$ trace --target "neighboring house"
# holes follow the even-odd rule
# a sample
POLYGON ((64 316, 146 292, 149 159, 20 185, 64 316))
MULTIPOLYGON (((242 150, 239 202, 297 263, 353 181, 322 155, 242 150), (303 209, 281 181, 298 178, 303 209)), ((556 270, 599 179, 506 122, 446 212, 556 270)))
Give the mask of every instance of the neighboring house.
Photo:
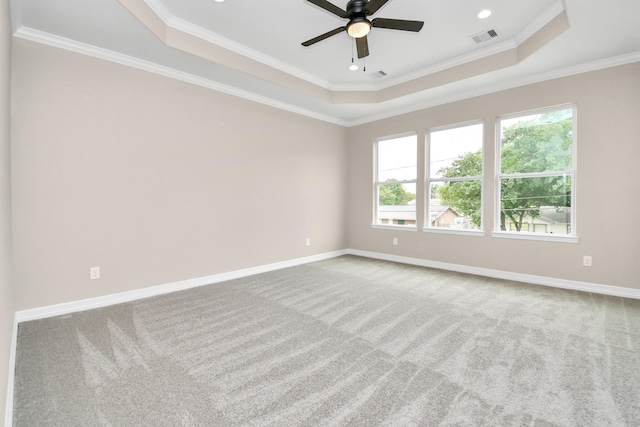
MULTIPOLYGON (((528 232, 552 234, 570 234, 570 210, 553 207, 542 207, 540 216, 533 218, 525 216, 520 232, 528 232)), ((433 204, 430 210, 430 226, 437 228, 448 228, 467 229, 476 228, 464 215, 449 206, 433 204)), ((383 205, 378 208, 379 223, 383 225, 399 225, 416 226, 416 208, 415 203, 405 205, 383 205)), ((506 218, 505 225, 507 230, 516 231, 515 223, 506 218)))
MULTIPOLYGON (((416 225, 416 205, 411 203, 407 205, 383 205, 378 207, 378 216, 380 224, 409 225, 416 225)), ((430 223, 432 227, 459 228, 465 228, 460 220, 464 217, 458 212, 448 206, 437 205, 432 207, 430 214, 430 223)))
POLYGON ((432 205, 430 212, 430 223, 431 227, 440 227, 449 228, 458 227, 460 223, 459 219, 462 217, 460 213, 448 206, 442 205, 432 205))
POLYGON ((416 225, 416 208, 415 204, 409 204, 407 205, 381 205, 378 209, 378 218, 380 224, 409 225, 416 225))
MULTIPOLYGON (((535 218, 525 215, 520 232, 546 233, 549 234, 568 234, 571 232, 570 227, 570 210, 556 207, 541 207, 540 210, 541 215, 535 218)), ((515 231, 516 227, 515 223, 511 222, 507 216, 505 223, 506 230, 515 231)))

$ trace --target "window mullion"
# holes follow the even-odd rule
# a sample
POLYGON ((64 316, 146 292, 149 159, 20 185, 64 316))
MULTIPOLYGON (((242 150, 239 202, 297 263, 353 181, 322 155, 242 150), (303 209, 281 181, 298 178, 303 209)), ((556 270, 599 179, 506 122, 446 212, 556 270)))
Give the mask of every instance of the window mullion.
POLYGON ((452 182, 467 181, 480 180, 483 178, 480 174, 476 176, 452 177, 446 178, 428 178, 429 183, 430 182, 452 182))
POLYGON ((382 185, 389 184, 387 185, 396 184, 410 184, 417 183, 417 179, 412 180, 392 181, 376 181, 376 184, 378 185, 382 185))
POLYGON ((503 179, 510 178, 508 179, 527 178, 548 177, 552 177, 566 175, 574 175, 574 169, 565 169, 567 170, 549 171, 541 172, 519 173, 501 173, 497 176, 501 179, 505 178, 503 179))

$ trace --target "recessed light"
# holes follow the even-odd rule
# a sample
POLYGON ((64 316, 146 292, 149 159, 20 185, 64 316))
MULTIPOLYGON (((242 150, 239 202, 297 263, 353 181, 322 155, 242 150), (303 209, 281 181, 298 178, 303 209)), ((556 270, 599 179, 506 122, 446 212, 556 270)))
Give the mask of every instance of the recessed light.
POLYGON ((214 2, 221 3, 222 3, 226 0, 214 0, 214 2))
POLYGON ((347 68, 351 71, 355 71, 358 70, 358 66, 356 64, 352 64, 347 68))
POLYGON ((479 19, 483 19, 487 18, 492 14, 491 10, 486 9, 481 11, 480 11, 477 16, 479 19))

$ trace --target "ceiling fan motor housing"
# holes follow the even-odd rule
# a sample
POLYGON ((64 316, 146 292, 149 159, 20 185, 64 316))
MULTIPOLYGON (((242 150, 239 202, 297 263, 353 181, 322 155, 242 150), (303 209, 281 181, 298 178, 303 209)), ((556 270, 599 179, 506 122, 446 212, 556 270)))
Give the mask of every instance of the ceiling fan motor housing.
POLYGON ((367 0, 350 0, 347 4, 347 12, 352 19, 356 17, 366 17, 367 13, 365 7, 368 2, 367 0))
POLYGON ((356 45, 358 53, 358 58, 363 58, 369 55, 367 35, 372 27, 377 27, 389 29, 415 32, 419 32, 424 24, 423 21, 404 20, 400 19, 377 18, 370 21, 367 17, 376 13, 380 8, 386 4, 389 0, 349 0, 345 11, 334 4, 327 0, 306 0, 309 2, 341 18, 349 20, 346 26, 339 27, 306 41, 301 44, 307 47, 345 31, 356 40, 356 45))
POLYGON ((372 25, 372 24, 366 17, 368 13, 365 7, 368 2, 367 0, 350 0, 347 4, 347 13, 349 14, 350 20, 347 25, 347 31, 352 37, 357 38, 365 36, 369 31, 372 25))

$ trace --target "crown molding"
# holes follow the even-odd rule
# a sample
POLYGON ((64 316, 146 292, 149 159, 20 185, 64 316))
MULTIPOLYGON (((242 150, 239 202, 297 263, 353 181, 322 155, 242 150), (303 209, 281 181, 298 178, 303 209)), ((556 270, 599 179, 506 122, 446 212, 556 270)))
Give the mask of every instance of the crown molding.
POLYGON ((166 26, 185 33, 263 64, 331 91, 342 92, 374 92, 382 90, 477 60, 496 55, 517 47, 532 36, 559 15, 565 11, 562 1, 558 0, 541 15, 534 20, 522 31, 513 38, 480 50, 474 51, 403 75, 396 78, 387 79, 379 83, 355 84, 332 84, 316 76, 298 69, 222 36, 186 21, 172 14, 164 5, 161 0, 143 0, 152 11, 163 21, 166 26))
POLYGON ((585 63, 552 71, 535 74, 520 78, 516 78, 491 85, 486 86, 476 90, 440 97, 434 97, 424 102, 420 102, 408 107, 391 110, 381 114, 371 115, 357 120, 349 121, 348 127, 353 127, 389 118, 459 101, 528 85, 556 79, 628 64, 636 62, 640 62, 640 51, 585 63))
POLYGON ((161 1, 157 0, 143 0, 147 5, 165 24, 165 25, 169 25, 169 23, 174 17, 164 5, 161 1))
POLYGON ((541 15, 533 21, 524 29, 513 38, 491 46, 441 62, 432 66, 424 68, 397 78, 387 80, 381 85, 376 86, 376 89, 386 89, 393 86, 404 83, 439 72, 456 67, 478 60, 502 53, 516 48, 533 36, 561 14, 566 11, 562 2, 558 0, 541 15))
POLYGON ((514 37, 514 42, 518 45, 523 43, 559 15, 566 11, 562 1, 558 0, 551 6, 514 37))
POLYGON ((163 21, 166 26, 193 36, 251 59, 283 72, 307 81, 326 89, 331 89, 331 84, 327 81, 305 72, 252 49, 246 46, 184 20, 170 13, 169 11, 160 0, 144 0, 151 10, 163 21))
POLYGON ((405 83, 440 72, 464 65, 474 61, 479 60, 503 53, 512 50, 517 49, 518 45, 513 38, 494 45, 466 54, 443 61, 434 65, 405 75, 397 78, 386 80, 383 85, 377 87, 380 89, 387 89, 397 85, 405 83))
POLYGON ((76 41, 26 27, 21 27, 12 35, 16 37, 85 55, 134 68, 217 91, 286 111, 346 127, 349 123, 334 117, 322 114, 287 103, 279 101, 231 86, 198 76, 120 53, 76 41))
POLYGON ((155 33, 166 45, 224 65, 239 71, 318 99, 323 102, 338 104, 374 104, 399 98, 469 77, 515 65, 568 28, 565 10, 559 0, 528 28, 524 32, 536 31, 520 45, 513 40, 509 40, 489 48, 476 51, 410 74, 406 74, 396 80, 386 80, 377 84, 336 86, 328 84, 316 78, 312 80, 308 74, 300 74, 300 70, 293 70, 282 63, 217 35, 212 32, 181 20, 170 13, 160 0, 118 0, 123 5, 146 26, 159 21, 164 27, 162 31, 155 26, 155 33), (546 28, 553 21, 561 22, 560 26, 546 28), (538 38, 532 43, 521 49, 528 41, 538 38), (561 16, 566 19, 557 21, 561 16))
POLYGON ((409 107, 390 109, 381 114, 376 114, 353 120, 343 120, 336 117, 321 114, 286 103, 262 96, 230 86, 154 63, 47 33, 26 27, 21 27, 13 34, 16 37, 135 68, 234 96, 286 111, 345 127, 352 127, 422 110, 445 104, 527 85, 597 70, 624 65, 640 61, 640 51, 560 69, 505 81, 472 91, 466 91, 447 96, 430 98, 426 101, 417 103, 409 107))

